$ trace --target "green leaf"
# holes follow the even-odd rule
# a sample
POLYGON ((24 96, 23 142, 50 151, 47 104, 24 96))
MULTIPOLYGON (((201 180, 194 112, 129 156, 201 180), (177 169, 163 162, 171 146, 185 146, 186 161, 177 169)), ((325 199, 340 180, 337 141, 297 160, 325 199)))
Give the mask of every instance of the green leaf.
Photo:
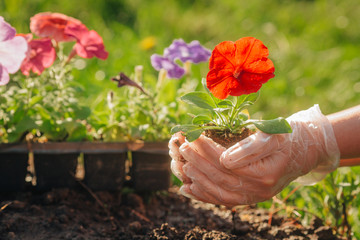
POLYGON ((210 92, 208 88, 207 87, 206 78, 202 78, 201 82, 203 86, 206 91, 206 92, 210 94, 210 92))
POLYGON ((8 137, 9 142, 15 142, 19 141, 22 136, 27 132, 38 127, 37 126, 34 120, 29 117, 30 116, 25 115, 15 126, 14 131, 9 132, 8 137))
POLYGON ((201 133, 205 130, 201 126, 189 124, 185 124, 187 125, 178 125, 172 128, 170 133, 173 134, 182 131, 189 142, 191 142, 195 140, 200 137, 201 133))
POLYGON ((249 94, 250 95, 243 95, 239 96, 237 100, 236 109, 243 108, 246 106, 251 105, 253 105, 259 97, 260 94, 259 91, 258 92, 249 94))
POLYGON ((185 133, 186 139, 190 142, 194 141, 199 138, 202 133, 205 130, 201 128, 199 128, 191 131, 189 131, 185 133))
POLYGON ((36 104, 36 103, 40 102, 43 98, 42 96, 35 96, 31 98, 29 102, 29 108, 30 108, 36 104))
POLYGON ((25 104, 23 103, 19 103, 19 105, 14 114, 11 120, 14 123, 16 123, 20 121, 26 113, 25 108, 24 110, 25 104))
POLYGON ((174 134, 181 131, 184 132, 186 132, 197 129, 200 127, 195 125, 190 124, 186 124, 184 125, 177 125, 172 128, 170 132, 172 134, 174 134))
POLYGON ((41 125, 40 127, 39 125, 40 130, 44 135, 46 137, 51 141, 57 141, 64 140, 67 135, 67 131, 66 130, 62 125, 63 124, 57 124, 52 120, 45 119, 41 125))
POLYGON ((0 96, 0 104, 3 104, 7 103, 7 98, 2 96, 0 96))
POLYGON ((238 118, 244 121, 248 120, 248 115, 242 112, 241 111, 238 115, 238 118))
POLYGON ((217 104, 219 108, 222 108, 233 107, 233 105, 232 101, 228 100, 223 100, 217 103, 217 104))
POLYGON ((66 130, 68 134, 67 141, 81 141, 85 139, 86 139, 87 134, 87 130, 85 125, 84 125, 79 122, 74 121, 70 121, 68 122, 64 122, 63 125, 66 130))
POLYGON ((216 106, 214 102, 209 94, 202 92, 193 92, 186 94, 180 98, 182 100, 188 103, 193 104, 201 108, 207 109, 211 110, 215 108, 216 106))
POLYGON ((195 116, 192 121, 193 124, 196 125, 200 125, 208 123, 212 121, 212 120, 209 116, 203 115, 197 115, 199 116, 195 116))
POLYGON ((257 128, 263 132, 270 134, 276 134, 287 133, 291 133, 292 131, 291 127, 287 121, 283 118, 279 117, 281 118, 278 118, 270 120, 256 120, 248 121, 254 124, 257 128))
POLYGON ((244 101, 245 102, 251 102, 253 104, 256 102, 260 95, 260 91, 257 92, 253 93, 252 93, 248 95, 247 96, 244 101))
POLYGON ((51 119, 51 117, 50 113, 47 109, 40 105, 39 105, 35 106, 35 107, 37 111, 40 115, 42 119, 47 119, 47 120, 51 119))
POLYGON ((225 112, 230 110, 232 109, 228 107, 226 108, 214 108, 214 111, 222 113, 226 113, 226 115, 229 114, 225 112))
POLYGON ((91 113, 91 109, 89 107, 83 106, 81 106, 77 108, 76 107, 74 111, 75 113, 76 118, 81 119, 85 119, 89 117, 91 113))

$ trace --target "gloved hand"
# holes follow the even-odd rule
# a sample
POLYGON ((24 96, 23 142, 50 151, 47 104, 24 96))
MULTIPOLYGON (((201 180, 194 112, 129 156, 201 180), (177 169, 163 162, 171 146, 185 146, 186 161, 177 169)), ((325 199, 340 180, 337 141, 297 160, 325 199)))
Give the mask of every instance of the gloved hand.
MULTIPOLYGON (((316 104, 313 108, 293 114, 287 119, 294 131, 290 134, 277 134, 271 135, 260 132, 255 133, 227 150, 203 135, 191 144, 182 138, 180 149, 173 144, 169 144, 171 152, 177 152, 177 158, 173 158, 173 171, 184 183, 180 190, 185 195, 202 201, 230 206, 255 203, 269 199, 280 191, 292 181, 296 179, 300 182, 307 184, 321 180, 326 174, 336 169, 339 163, 340 154, 332 127, 329 121, 321 112, 316 104), (181 164, 177 164, 178 159, 186 159, 181 164)), ((170 142, 175 138, 181 138, 178 132, 170 142)))

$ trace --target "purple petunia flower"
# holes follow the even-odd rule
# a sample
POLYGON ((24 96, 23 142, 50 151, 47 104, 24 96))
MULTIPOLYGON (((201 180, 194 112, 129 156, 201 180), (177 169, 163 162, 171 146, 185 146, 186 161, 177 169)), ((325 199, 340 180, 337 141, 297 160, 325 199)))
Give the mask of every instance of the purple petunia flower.
POLYGON ((151 63, 153 67, 157 70, 164 69, 167 71, 167 78, 175 78, 179 79, 185 74, 186 70, 174 62, 178 59, 184 63, 188 62, 197 63, 207 61, 211 55, 211 51, 203 47, 199 42, 195 40, 188 44, 181 39, 175 39, 171 45, 168 48, 164 49, 164 54, 161 56, 157 54, 153 54, 151 57, 151 63))
POLYGON ((165 57, 161 56, 157 54, 153 54, 151 57, 151 63, 154 68, 155 69, 159 71, 164 68, 167 72, 167 77, 170 78, 175 78, 179 79, 180 78, 185 74, 185 70, 177 64, 169 59, 165 57))
POLYGON ((9 23, 5 22, 4 18, 0 16, 0 85, 6 85, 9 81, 9 73, 14 73, 19 70, 21 64, 25 57, 27 53, 28 48, 28 44, 24 38, 19 36, 15 36, 16 31, 9 23))
POLYGON ((211 55, 211 51, 205 48, 196 40, 193 41, 188 44, 182 39, 175 39, 171 45, 168 48, 164 49, 164 53, 163 56, 173 61, 177 59, 184 63, 187 61, 194 63, 204 62, 208 60, 211 55))

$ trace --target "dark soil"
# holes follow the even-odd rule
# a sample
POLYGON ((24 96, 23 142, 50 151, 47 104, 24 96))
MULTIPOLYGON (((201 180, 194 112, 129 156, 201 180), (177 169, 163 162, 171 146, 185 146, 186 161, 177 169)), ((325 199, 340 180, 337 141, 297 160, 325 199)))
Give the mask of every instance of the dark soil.
POLYGON ((228 130, 223 131, 215 130, 206 130, 204 135, 210 138, 215 142, 225 147, 225 148, 229 148, 238 142, 246 138, 254 133, 255 132, 247 128, 243 128, 242 132, 240 133, 232 133, 228 130))
POLYGON ((32 239, 130 239, 263 239, 338 239, 333 233, 332 229, 322 225, 321 220, 317 219, 309 226, 302 226, 299 221, 277 215, 273 216, 271 225, 268 224, 269 214, 267 210, 259 209, 254 206, 240 207, 235 214, 235 226, 233 223, 231 210, 225 208, 188 199, 177 193, 178 189, 174 187, 168 191, 144 194, 136 194, 131 191, 125 192, 93 192, 83 187, 75 190, 63 189, 58 189, 47 192, 37 193, 31 191, 27 192, 0 194, 0 239, 19 239, 23 240, 32 239))

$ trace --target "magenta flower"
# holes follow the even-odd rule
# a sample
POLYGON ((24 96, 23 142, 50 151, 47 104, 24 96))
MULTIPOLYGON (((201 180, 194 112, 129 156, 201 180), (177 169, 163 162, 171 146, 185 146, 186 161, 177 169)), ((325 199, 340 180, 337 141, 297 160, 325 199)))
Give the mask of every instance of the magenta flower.
POLYGON ((175 39, 171 45, 168 48, 164 49, 164 53, 163 56, 173 61, 177 59, 184 63, 187 61, 194 63, 206 62, 209 58, 211 55, 211 51, 205 48, 196 40, 193 41, 188 44, 182 39, 175 39))
POLYGON ((99 58, 103 60, 107 59, 108 53, 105 49, 103 41, 101 37, 96 31, 92 30, 89 31, 85 25, 81 24, 71 24, 66 27, 64 32, 68 35, 75 38, 77 42, 74 47, 72 52, 69 58, 72 58, 76 54, 84 58, 90 58, 95 57, 99 58))
POLYGON ((28 42, 29 49, 28 50, 27 55, 23 62, 21 66, 21 70, 24 75, 28 76, 31 71, 39 75, 47 68, 51 66, 54 62, 56 58, 56 52, 52 44, 51 39, 47 38, 37 39, 32 40, 32 34, 25 34, 27 35, 22 35, 28 42))
POLYGON ((0 85, 6 85, 9 81, 9 73, 14 73, 18 71, 24 58, 25 58, 28 47, 26 41, 23 37, 15 36, 16 31, 9 23, 5 22, 4 18, 0 16, 0 85))
POLYGON ((164 69, 167 71, 167 78, 175 78, 180 79, 186 72, 184 68, 175 63, 176 60, 180 60, 183 63, 190 62, 194 63, 198 63, 207 61, 211 55, 211 51, 203 47, 199 42, 195 40, 188 44, 181 39, 175 39, 169 47, 164 49, 164 54, 161 56, 157 54, 153 54, 151 57, 151 63, 153 67, 157 70, 164 69))

